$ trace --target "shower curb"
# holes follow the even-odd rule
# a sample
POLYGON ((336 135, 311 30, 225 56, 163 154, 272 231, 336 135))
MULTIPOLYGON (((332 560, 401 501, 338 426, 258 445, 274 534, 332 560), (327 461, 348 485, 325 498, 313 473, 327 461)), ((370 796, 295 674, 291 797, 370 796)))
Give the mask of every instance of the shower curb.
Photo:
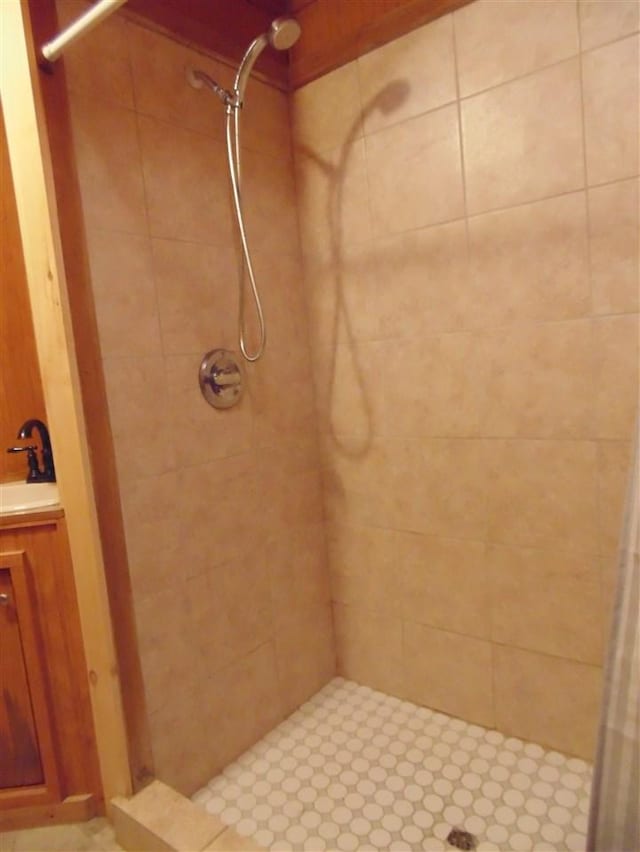
POLYGON ((117 797, 111 801, 111 818, 118 844, 130 852, 209 852, 261 852, 264 849, 251 840, 240 835, 215 816, 208 813, 172 788, 160 781, 156 780, 131 798, 117 797))

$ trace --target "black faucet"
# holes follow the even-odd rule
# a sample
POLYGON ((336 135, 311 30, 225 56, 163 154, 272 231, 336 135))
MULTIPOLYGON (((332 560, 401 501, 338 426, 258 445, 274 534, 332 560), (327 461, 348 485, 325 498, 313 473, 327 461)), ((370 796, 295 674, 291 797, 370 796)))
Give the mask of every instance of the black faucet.
POLYGON ((29 471, 27 478, 27 483, 44 482, 56 482, 56 477, 52 449, 48 429, 42 421, 37 419, 29 419, 22 426, 17 434, 17 439, 26 439, 31 437, 34 428, 38 431, 41 443, 42 470, 38 464, 34 446, 9 448, 8 452, 28 451, 29 471))

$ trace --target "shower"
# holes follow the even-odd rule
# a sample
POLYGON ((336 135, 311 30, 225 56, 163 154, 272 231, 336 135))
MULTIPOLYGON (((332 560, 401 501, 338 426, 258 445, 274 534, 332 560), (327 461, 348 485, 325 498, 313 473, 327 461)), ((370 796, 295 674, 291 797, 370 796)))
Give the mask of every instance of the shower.
POLYGON ((267 32, 261 34, 254 39, 244 54, 235 77, 232 91, 227 90, 200 69, 187 68, 187 79, 194 88, 201 88, 205 85, 217 95, 226 107, 226 144, 234 207, 242 248, 242 262, 239 279, 239 345, 244 358, 250 362, 255 362, 262 356, 266 341, 266 329, 263 311, 257 285, 244 223, 241 189, 240 111, 243 107, 246 87, 252 70, 259 56, 267 46, 283 51, 291 48, 300 37, 300 26, 294 18, 282 17, 273 20, 267 32), (243 280, 245 267, 248 275, 260 330, 260 340, 255 352, 249 352, 245 338, 245 304, 243 280))

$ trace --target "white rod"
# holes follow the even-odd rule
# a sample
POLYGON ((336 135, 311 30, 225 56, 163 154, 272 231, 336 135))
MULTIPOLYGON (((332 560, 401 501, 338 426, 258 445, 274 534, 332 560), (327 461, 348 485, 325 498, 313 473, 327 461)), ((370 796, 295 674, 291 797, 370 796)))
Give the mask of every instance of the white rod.
POLYGON ((85 33, 89 31, 114 12, 127 1, 125 0, 100 0, 54 38, 42 47, 42 54, 46 60, 53 62, 58 59, 66 48, 85 33))

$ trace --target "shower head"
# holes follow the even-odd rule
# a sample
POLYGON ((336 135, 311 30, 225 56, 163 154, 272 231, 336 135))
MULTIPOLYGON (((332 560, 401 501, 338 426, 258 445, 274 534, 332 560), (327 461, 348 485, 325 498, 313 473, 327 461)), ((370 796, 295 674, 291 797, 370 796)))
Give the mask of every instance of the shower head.
POLYGON ((301 29, 299 24, 296 19, 288 17, 281 17, 273 20, 268 31, 267 36, 270 44, 274 49, 281 50, 287 50, 291 48, 299 38, 301 33, 301 29))
POLYGON ((234 86, 237 96, 237 104, 241 107, 249 76, 258 57, 267 46, 283 51, 291 48, 299 38, 301 31, 300 24, 293 18, 281 17, 273 20, 267 32, 260 35, 250 44, 240 64, 235 80, 234 86))

